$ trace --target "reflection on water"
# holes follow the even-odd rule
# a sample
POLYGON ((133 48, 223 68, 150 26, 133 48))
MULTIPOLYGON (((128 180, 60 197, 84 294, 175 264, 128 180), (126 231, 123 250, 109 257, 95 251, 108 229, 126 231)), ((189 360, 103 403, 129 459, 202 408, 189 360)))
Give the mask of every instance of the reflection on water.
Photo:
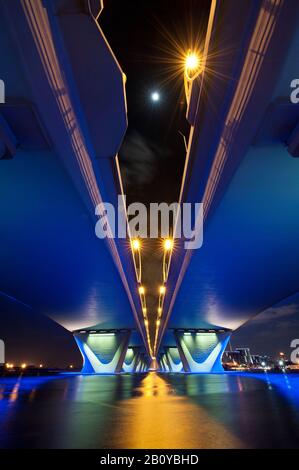
POLYGON ((0 447, 59 448, 202 448, 299 447, 299 376, 291 375, 256 374, 182 375, 177 374, 161 375, 151 373, 144 375, 99 376, 65 375, 49 378, 0 378, 0 447))

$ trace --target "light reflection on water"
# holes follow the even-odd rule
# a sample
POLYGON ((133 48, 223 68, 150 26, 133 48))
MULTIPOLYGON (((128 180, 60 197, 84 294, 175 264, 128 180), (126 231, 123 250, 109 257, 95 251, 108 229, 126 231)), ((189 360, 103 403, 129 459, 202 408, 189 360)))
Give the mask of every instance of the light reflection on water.
POLYGON ((0 378, 0 447, 59 448, 198 448, 299 447, 299 375, 251 374, 183 375, 177 374, 161 375, 150 373, 146 375, 96 376, 66 375, 49 378, 0 378))

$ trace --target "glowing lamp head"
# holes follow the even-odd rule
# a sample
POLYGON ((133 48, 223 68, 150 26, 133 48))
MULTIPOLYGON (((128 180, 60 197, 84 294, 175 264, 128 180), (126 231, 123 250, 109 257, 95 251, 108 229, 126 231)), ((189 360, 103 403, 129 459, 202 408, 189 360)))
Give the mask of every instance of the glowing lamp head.
POLYGON ((189 53, 186 58, 186 68, 193 70, 199 66, 199 57, 194 53, 189 53))
POLYGON ((142 309, 144 315, 148 314, 147 313, 147 309, 148 308, 144 307, 142 309))
POLYGON ((157 320, 156 323, 157 326, 161 325, 160 324, 160 320, 157 320))
POLYGON ((173 246, 173 240, 169 238, 168 238, 164 240, 164 247, 165 251, 169 251, 172 250, 173 246))
POLYGON ((139 294, 142 295, 145 293, 145 288, 142 286, 140 286, 139 289, 139 294))
POLYGON ((27 365, 28 364, 24 363, 21 365, 21 369, 26 369, 27 365))
POLYGON ((191 79, 200 71, 201 65, 201 61, 200 57, 197 53, 193 52, 189 52, 186 57, 185 60, 185 72, 188 78, 191 79))
POLYGON ((132 244, 132 248, 134 251, 138 251, 139 250, 141 245, 139 240, 137 239, 133 239, 131 243, 132 244))
POLYGON ((166 290, 166 287, 162 285, 161 287, 160 285, 159 292, 161 295, 165 294, 166 290))
POLYGON ((162 309, 160 306, 158 309, 158 314, 161 315, 162 313, 162 309))

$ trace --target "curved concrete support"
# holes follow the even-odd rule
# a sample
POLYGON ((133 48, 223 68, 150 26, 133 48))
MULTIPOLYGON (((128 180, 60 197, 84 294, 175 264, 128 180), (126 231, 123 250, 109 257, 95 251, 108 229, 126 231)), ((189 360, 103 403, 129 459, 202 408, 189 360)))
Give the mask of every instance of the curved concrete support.
POLYGON ((182 372, 183 370, 183 366, 178 348, 176 347, 167 347, 165 348, 166 352, 166 356, 171 371, 176 373, 178 372, 182 372))
POLYGON ((168 372, 172 372, 172 369, 171 364, 168 357, 167 351, 165 349, 165 352, 163 356, 166 367, 168 372))
POLYGON ((224 371, 221 361, 223 353, 228 343, 231 333, 230 331, 221 332, 217 331, 211 332, 201 332, 175 331, 174 335, 176 340, 178 349, 181 357, 184 371, 194 373, 215 373, 224 371))
POLYGON ((170 367, 166 358, 166 354, 164 352, 162 356, 161 355, 160 363, 162 367, 162 370, 165 372, 171 372, 171 371, 170 367))
POLYGON ((95 373, 100 374, 112 374, 121 372, 127 351, 131 332, 127 329, 126 331, 106 332, 97 332, 93 333, 89 332, 83 333, 75 333, 74 336, 83 358, 83 367, 81 372, 89 374, 95 373))
POLYGON ((123 364, 122 368, 124 372, 129 373, 135 372, 139 361, 140 353, 137 348, 132 347, 128 347, 123 364))
POLYGON ((164 372, 165 369, 164 368, 162 357, 161 357, 159 361, 159 370, 163 372, 164 372))
POLYGON ((135 371, 135 372, 140 373, 146 371, 148 367, 146 358, 146 354, 144 353, 139 353, 138 357, 137 364, 135 371))

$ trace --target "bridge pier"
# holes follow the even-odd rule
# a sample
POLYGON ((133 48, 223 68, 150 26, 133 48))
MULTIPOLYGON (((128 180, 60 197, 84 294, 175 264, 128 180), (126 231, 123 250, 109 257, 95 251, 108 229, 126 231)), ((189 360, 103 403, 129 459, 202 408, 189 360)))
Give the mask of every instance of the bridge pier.
POLYGON ((91 331, 79 331, 74 333, 74 337, 82 355, 83 359, 83 364, 82 373, 93 374, 91 373, 102 374, 110 374, 119 373, 122 371, 128 347, 131 331, 129 330, 93 330, 91 331))
POLYGON ((143 352, 141 353, 139 353, 138 359, 137 366, 135 370, 135 372, 145 372, 148 368, 148 363, 146 354, 143 352))
POLYGON ((171 368, 169 363, 167 359, 167 356, 165 352, 163 352, 161 356, 159 361, 161 369, 164 372, 171 372, 171 368))
POLYGON ((178 349, 181 359, 184 372, 195 373, 208 373, 223 372, 224 370, 222 366, 221 359, 230 337, 232 331, 222 330, 174 330, 174 334, 178 349))
POLYGON ((140 347, 128 347, 123 364, 122 368, 123 372, 130 373, 136 372, 137 367, 140 361, 140 357, 141 353, 140 351, 140 347))
POLYGON ((178 348, 175 346, 168 346, 164 348, 165 350, 165 356, 167 359, 170 370, 175 373, 184 371, 183 370, 183 366, 178 348))

